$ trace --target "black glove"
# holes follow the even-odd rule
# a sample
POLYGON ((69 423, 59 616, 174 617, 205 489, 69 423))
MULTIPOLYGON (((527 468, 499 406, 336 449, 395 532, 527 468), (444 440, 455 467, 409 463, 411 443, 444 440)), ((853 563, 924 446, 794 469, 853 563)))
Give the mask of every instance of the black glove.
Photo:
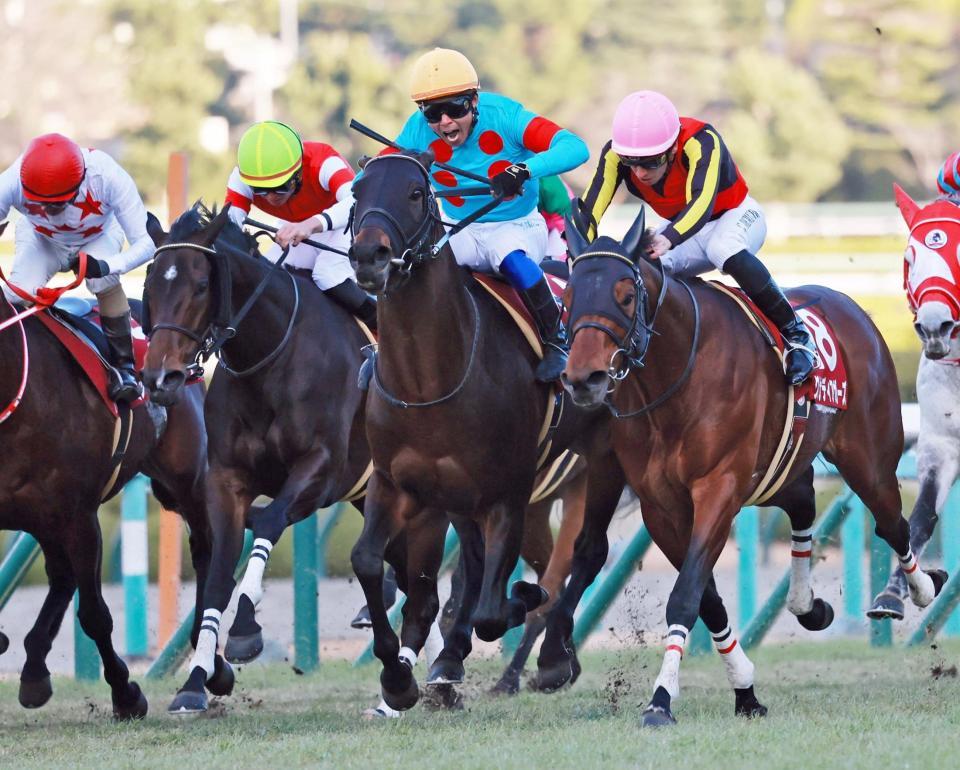
POLYGON ((531 177, 530 172, 524 164, 513 164, 492 178, 490 184, 493 191, 494 195, 509 199, 521 193, 523 184, 526 181, 531 177))
MULTIPOLYGON (((87 257, 85 278, 89 279, 94 278, 102 278, 110 274, 110 268, 107 262, 93 257, 88 254, 87 257)), ((75 274, 79 274, 79 255, 72 258, 68 266, 75 274)))

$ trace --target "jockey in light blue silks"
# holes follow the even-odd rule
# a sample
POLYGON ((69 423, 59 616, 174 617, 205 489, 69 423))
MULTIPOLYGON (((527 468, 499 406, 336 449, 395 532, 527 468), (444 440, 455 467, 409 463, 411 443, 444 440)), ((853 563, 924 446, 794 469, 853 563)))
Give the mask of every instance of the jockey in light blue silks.
MULTIPOLYGON (((432 150, 437 160, 489 178, 492 193, 505 196, 504 202, 449 239, 458 264, 480 271, 502 274, 517 291, 534 318, 544 345, 544 357, 537 368, 536 379, 544 383, 557 379, 565 367, 567 346, 560 310, 539 266, 547 251, 547 229, 537 209, 538 185, 523 182, 561 173, 582 165, 589 157, 587 146, 579 137, 502 95, 481 92, 477 72, 464 55, 456 51, 437 48, 422 56, 414 65, 410 96, 420 107, 407 121, 396 141, 403 148, 418 151, 432 150)), ((485 196, 443 198, 443 212, 449 219, 460 220, 492 200, 485 196)), ((438 168, 431 176, 438 189, 471 184, 470 180, 438 168)))

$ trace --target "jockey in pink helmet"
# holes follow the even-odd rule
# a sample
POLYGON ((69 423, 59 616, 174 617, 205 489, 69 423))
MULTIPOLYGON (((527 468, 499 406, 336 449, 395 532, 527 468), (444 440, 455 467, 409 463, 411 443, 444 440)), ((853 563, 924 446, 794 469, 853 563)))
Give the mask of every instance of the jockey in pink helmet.
POLYGON ((583 210, 587 216, 588 238, 595 239, 599 221, 622 182, 630 192, 651 206, 665 220, 647 253, 651 259, 663 258, 665 270, 674 274, 690 277, 715 268, 733 277, 764 314, 779 327, 788 347, 785 373, 791 384, 798 385, 810 375, 814 363, 811 336, 770 274, 756 256, 766 237, 765 215, 757 202, 749 195, 747 185, 722 139, 712 125, 690 117, 681 117, 669 99, 656 91, 637 91, 623 99, 614 116, 611 140, 603 147, 595 175, 584 196, 583 210))

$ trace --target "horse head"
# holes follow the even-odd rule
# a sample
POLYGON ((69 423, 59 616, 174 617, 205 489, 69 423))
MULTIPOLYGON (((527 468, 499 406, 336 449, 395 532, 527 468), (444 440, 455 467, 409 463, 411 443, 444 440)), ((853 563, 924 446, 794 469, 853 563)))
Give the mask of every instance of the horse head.
POLYGON ((217 214, 208 210, 199 201, 175 221, 169 233, 165 233, 155 217, 148 222, 148 229, 158 248, 145 283, 144 299, 145 311, 150 319, 150 343, 143 373, 143 381, 155 402, 167 406, 176 403, 181 389, 188 377, 199 370, 198 361, 212 330, 230 311, 228 276, 222 276, 218 263, 227 257, 217 249, 227 244, 248 252, 251 247, 249 238, 228 216, 229 204, 217 214))
POLYGON ((424 257, 440 217, 431 188, 428 170, 434 156, 429 153, 398 153, 379 156, 365 162, 361 176, 355 182, 353 192, 356 201, 352 219, 353 243, 350 249, 350 258, 357 275, 358 284, 367 291, 379 294, 385 293, 393 275, 406 276, 424 257))
POLYGON ((615 383, 625 377, 630 367, 641 365, 650 340, 652 319, 648 317, 646 285, 644 281, 644 271, 651 268, 642 255, 652 236, 646 229, 643 208, 621 242, 603 235, 588 245, 574 218, 568 216, 566 227, 569 252, 573 259, 570 279, 565 290, 564 303, 569 310, 568 326, 571 348, 566 368, 561 378, 563 384, 579 407, 596 407, 602 404, 615 383))
POLYGON ((897 203, 910 230, 909 240, 904 255, 904 287, 915 318, 914 327, 922 342, 925 356, 933 361, 947 356, 955 339, 960 331, 960 207, 948 200, 941 199, 922 207, 915 203, 898 185, 893 185, 897 203))

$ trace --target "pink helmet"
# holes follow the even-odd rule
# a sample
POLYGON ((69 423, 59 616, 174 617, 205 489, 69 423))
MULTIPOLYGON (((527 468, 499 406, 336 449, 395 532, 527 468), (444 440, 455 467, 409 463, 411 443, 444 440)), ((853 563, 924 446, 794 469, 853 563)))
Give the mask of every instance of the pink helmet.
POLYGON ((646 90, 632 93, 622 100, 615 113, 612 129, 612 148, 618 155, 637 157, 653 156, 665 152, 675 142, 680 131, 680 120, 677 110, 669 99, 658 92, 646 90))

